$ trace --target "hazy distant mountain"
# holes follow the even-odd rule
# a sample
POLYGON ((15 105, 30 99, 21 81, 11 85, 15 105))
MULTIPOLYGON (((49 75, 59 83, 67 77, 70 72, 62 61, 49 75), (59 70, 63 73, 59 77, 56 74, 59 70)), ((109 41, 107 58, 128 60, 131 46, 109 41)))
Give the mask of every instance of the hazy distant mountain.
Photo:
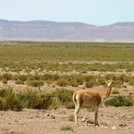
POLYGON ((4 20, 0 19, 0 39, 39 39, 50 40, 54 39, 63 40, 77 40, 96 41, 134 41, 134 22, 124 22, 116 23, 111 25, 105 26, 101 26, 89 25, 84 23, 76 22, 61 22, 41 21, 30 21, 26 22, 20 21, 12 21, 4 20))

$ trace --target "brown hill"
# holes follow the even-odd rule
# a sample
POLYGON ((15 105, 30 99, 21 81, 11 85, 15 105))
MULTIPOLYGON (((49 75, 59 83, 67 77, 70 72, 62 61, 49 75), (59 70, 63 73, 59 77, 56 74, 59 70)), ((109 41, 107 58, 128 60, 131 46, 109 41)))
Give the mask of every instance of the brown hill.
POLYGON ((50 40, 54 39, 63 40, 77 40, 96 41, 134 41, 134 23, 132 22, 116 23, 111 25, 105 26, 101 26, 89 25, 84 23, 74 22, 61 22, 41 21, 30 21, 26 22, 20 21, 9 21, 0 19, 0 39, 39 39, 50 40))

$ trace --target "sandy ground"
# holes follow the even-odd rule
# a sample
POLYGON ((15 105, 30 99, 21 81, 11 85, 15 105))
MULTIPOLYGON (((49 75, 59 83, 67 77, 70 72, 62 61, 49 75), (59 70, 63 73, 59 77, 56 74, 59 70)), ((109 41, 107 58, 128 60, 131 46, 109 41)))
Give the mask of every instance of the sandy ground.
POLYGON ((134 132, 134 107, 121 107, 117 108, 113 107, 103 107, 99 108, 99 110, 98 119, 100 126, 95 128, 94 124, 82 122, 82 117, 84 116, 89 117, 93 122, 94 120, 94 111, 90 112, 86 109, 82 109, 79 114, 79 126, 76 126, 74 121, 69 121, 69 116, 73 114, 74 110, 74 109, 59 108, 55 110, 54 109, 50 110, 44 110, 24 109, 24 110, 20 112, 8 111, 0 111, 0 134, 74 134, 72 133, 81 134, 109 134, 107 133, 114 134, 133 134, 134 132), (74 131, 66 130, 61 130, 62 125, 69 125, 74 128, 74 131))
MULTIPOLYGON (((100 126, 96 127, 92 122, 94 121, 94 111, 90 111, 84 108, 80 110, 79 117, 79 126, 75 125, 75 121, 69 121, 69 116, 74 115, 74 109, 66 109, 64 106, 57 109, 38 110, 32 109, 22 109, 24 110, 19 112, 11 111, 0 111, 0 134, 74 134, 72 133, 81 134, 133 134, 134 132, 134 106, 132 107, 108 107, 100 106, 98 116, 98 121, 100 126), (65 126, 70 125, 74 129, 73 131, 69 130, 61 130, 61 128, 64 124, 65 126), (88 117, 91 121, 87 124, 88 123, 81 121, 84 116, 88 117)), ((5 85, 0 82, 0 89, 8 87, 13 87, 13 88, 16 92, 20 90, 24 90, 29 87, 25 85, 19 85, 13 84, 16 82, 14 81, 7 81, 9 82, 5 85)), ((121 95, 126 95, 128 91, 133 91, 133 87, 129 86, 126 87, 128 88, 114 88, 111 90, 117 90, 119 91, 121 95)), ((57 87, 53 88, 51 87, 53 86, 48 86, 47 84, 43 84, 45 85, 41 87, 43 89, 42 90, 50 92, 54 91, 57 87)), ((101 86, 97 87, 91 88, 91 90, 96 90, 100 92, 105 92, 105 88, 101 86)), ((79 87, 72 87, 68 86, 64 88, 75 90, 73 91, 75 91, 81 88, 79 87)), ((33 88, 34 90, 38 90, 38 88, 33 88)), ((109 98, 113 96, 112 93, 109 98)), ((57 88, 61 88, 63 87, 59 87, 57 88)))

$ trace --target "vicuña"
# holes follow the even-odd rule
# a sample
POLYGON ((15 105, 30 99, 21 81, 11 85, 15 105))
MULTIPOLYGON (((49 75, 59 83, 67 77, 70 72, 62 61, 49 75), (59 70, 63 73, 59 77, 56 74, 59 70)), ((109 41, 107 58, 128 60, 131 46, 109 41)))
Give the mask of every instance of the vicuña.
POLYGON ((105 99, 109 97, 110 93, 111 93, 113 80, 111 79, 109 80, 108 81, 108 86, 105 93, 101 93, 93 90, 80 90, 76 91, 73 95, 73 99, 75 106, 75 121, 77 125, 78 123, 78 114, 80 110, 82 107, 82 106, 86 105, 84 106, 94 106, 95 114, 95 125, 98 125, 98 116, 97 118, 98 112, 98 108, 100 104, 104 102, 105 99))

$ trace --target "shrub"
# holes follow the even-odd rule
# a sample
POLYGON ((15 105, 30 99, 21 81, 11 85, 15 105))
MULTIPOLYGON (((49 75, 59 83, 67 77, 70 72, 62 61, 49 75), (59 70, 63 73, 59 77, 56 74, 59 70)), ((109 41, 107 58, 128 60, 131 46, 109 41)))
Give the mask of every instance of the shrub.
POLYGON ((34 75, 29 74, 28 77, 29 80, 35 80, 33 76, 34 75))
POLYGON ((78 84, 76 80, 73 80, 69 82, 69 86, 70 85, 74 87, 78 87, 79 84, 78 84))
POLYGON ((105 85, 106 83, 104 79, 98 79, 99 86, 100 85, 105 85))
POLYGON ((58 79, 56 83, 57 85, 62 86, 66 86, 68 83, 68 81, 64 79, 58 79))
POLYGON ((74 108, 74 104, 72 98, 72 96, 74 92, 73 90, 61 89, 56 89, 56 91, 55 91, 50 95, 55 96, 57 96, 59 100, 59 101, 63 106, 64 104, 66 108, 74 108))
POLYGON ((5 84, 7 84, 7 80, 6 79, 2 79, 2 83, 5 84))
POLYGON ((114 91, 113 89, 112 94, 120 94, 119 91, 115 90, 114 91))
POLYGON ((56 87, 54 83, 52 86, 54 89, 56 87))
POLYGON ((12 78, 14 80, 18 80, 18 75, 13 75, 12 78))
POLYGON ((39 87, 40 85, 40 83, 39 82, 34 80, 33 82, 32 80, 31 86, 34 87, 39 87))
POLYGON ((22 81, 26 81, 27 80, 27 76, 25 75, 20 75, 19 74, 18 79, 22 81))
POLYGON ((123 81, 121 80, 114 80, 113 84, 113 88, 114 87, 120 88, 123 83, 123 81))
POLYGON ((83 74, 88 72, 85 70, 84 70, 80 73, 84 73, 83 74))
POLYGON ((130 77, 124 74, 123 74, 118 77, 116 78, 123 81, 124 82, 129 82, 130 81, 130 77))
POLYGON ((129 100, 124 97, 126 96, 119 96, 121 95, 118 96, 104 102, 105 105, 108 106, 113 106, 117 107, 122 106, 133 106, 133 103, 129 101, 129 100))
POLYGON ((2 80, 2 76, 0 74, 0 80, 2 80))
POLYGON ((19 80, 14 83, 16 84, 24 84, 24 82, 20 80, 19 80))
POLYGON ((47 85, 51 85, 52 83, 52 81, 50 80, 46 80, 47 85))
POLYGON ((41 76, 37 74, 36 74, 33 76, 35 80, 40 80, 41 78, 41 76))
POLYGON ((69 121, 74 121, 74 115, 69 116, 69 120, 68 118, 69 121))
POLYGON ((5 95, 5 93, 7 89, 1 89, 0 92, 0 96, 4 97, 5 95))
POLYGON ((3 79, 10 80, 12 79, 12 74, 4 73, 6 74, 3 74, 2 78, 3 76, 3 79))
POLYGON ((38 80, 38 81, 41 86, 44 85, 44 81, 42 80, 38 80))
POLYGON ((57 74, 54 74, 52 77, 52 81, 55 81, 59 79, 61 77, 57 74))
POLYGON ((0 103, 1 101, 0 106, 0 110, 13 110, 17 111, 21 110, 27 106, 28 102, 26 101, 21 100, 20 97, 16 96, 14 92, 13 93, 13 89, 9 89, 11 88, 4 90, 3 88, 4 93, 0 98, 0 103))
POLYGON ((41 104, 41 99, 40 99, 38 95, 37 97, 37 92, 35 91, 33 91, 29 89, 23 93, 25 95, 20 98, 24 100, 24 101, 28 101, 28 106, 26 107, 31 108, 36 108, 39 104, 40 102, 41 104))
POLYGON ((89 81, 89 82, 86 83, 86 87, 89 88, 93 87, 94 85, 94 83, 89 81))
MULTIPOLYGON (((28 101, 28 108, 34 108, 36 109, 39 108, 37 109, 46 108, 51 104, 51 97, 46 97, 42 99, 41 97, 40 99, 40 96, 37 91, 35 91, 28 89, 28 90, 24 92, 24 96, 21 97, 21 99, 25 100, 23 101, 28 101)), ((51 96, 48 94, 44 95, 46 94, 41 95, 44 96, 51 96)))
POLYGON ((66 125, 62 125, 61 130, 69 130, 74 131, 74 128, 69 125, 65 126, 66 125))
POLYGON ((129 81, 129 84, 133 86, 134 86, 134 80, 133 79, 129 81))
POLYGON ((103 77, 105 77, 105 79, 115 79, 116 78, 115 74, 107 74, 103 77))
POLYGON ((52 79, 52 75, 50 74, 44 74, 41 79, 45 81, 47 80, 51 80, 52 79))
POLYGON ((78 77, 80 78, 76 78, 77 83, 80 85, 84 84, 83 83, 83 81, 82 77, 78 77))
POLYGON ((83 79, 85 82, 93 81, 97 81, 96 80, 95 76, 91 75, 85 75, 83 79))
POLYGON ((26 80, 26 85, 32 86, 32 84, 33 80, 28 80, 30 79, 26 80))

